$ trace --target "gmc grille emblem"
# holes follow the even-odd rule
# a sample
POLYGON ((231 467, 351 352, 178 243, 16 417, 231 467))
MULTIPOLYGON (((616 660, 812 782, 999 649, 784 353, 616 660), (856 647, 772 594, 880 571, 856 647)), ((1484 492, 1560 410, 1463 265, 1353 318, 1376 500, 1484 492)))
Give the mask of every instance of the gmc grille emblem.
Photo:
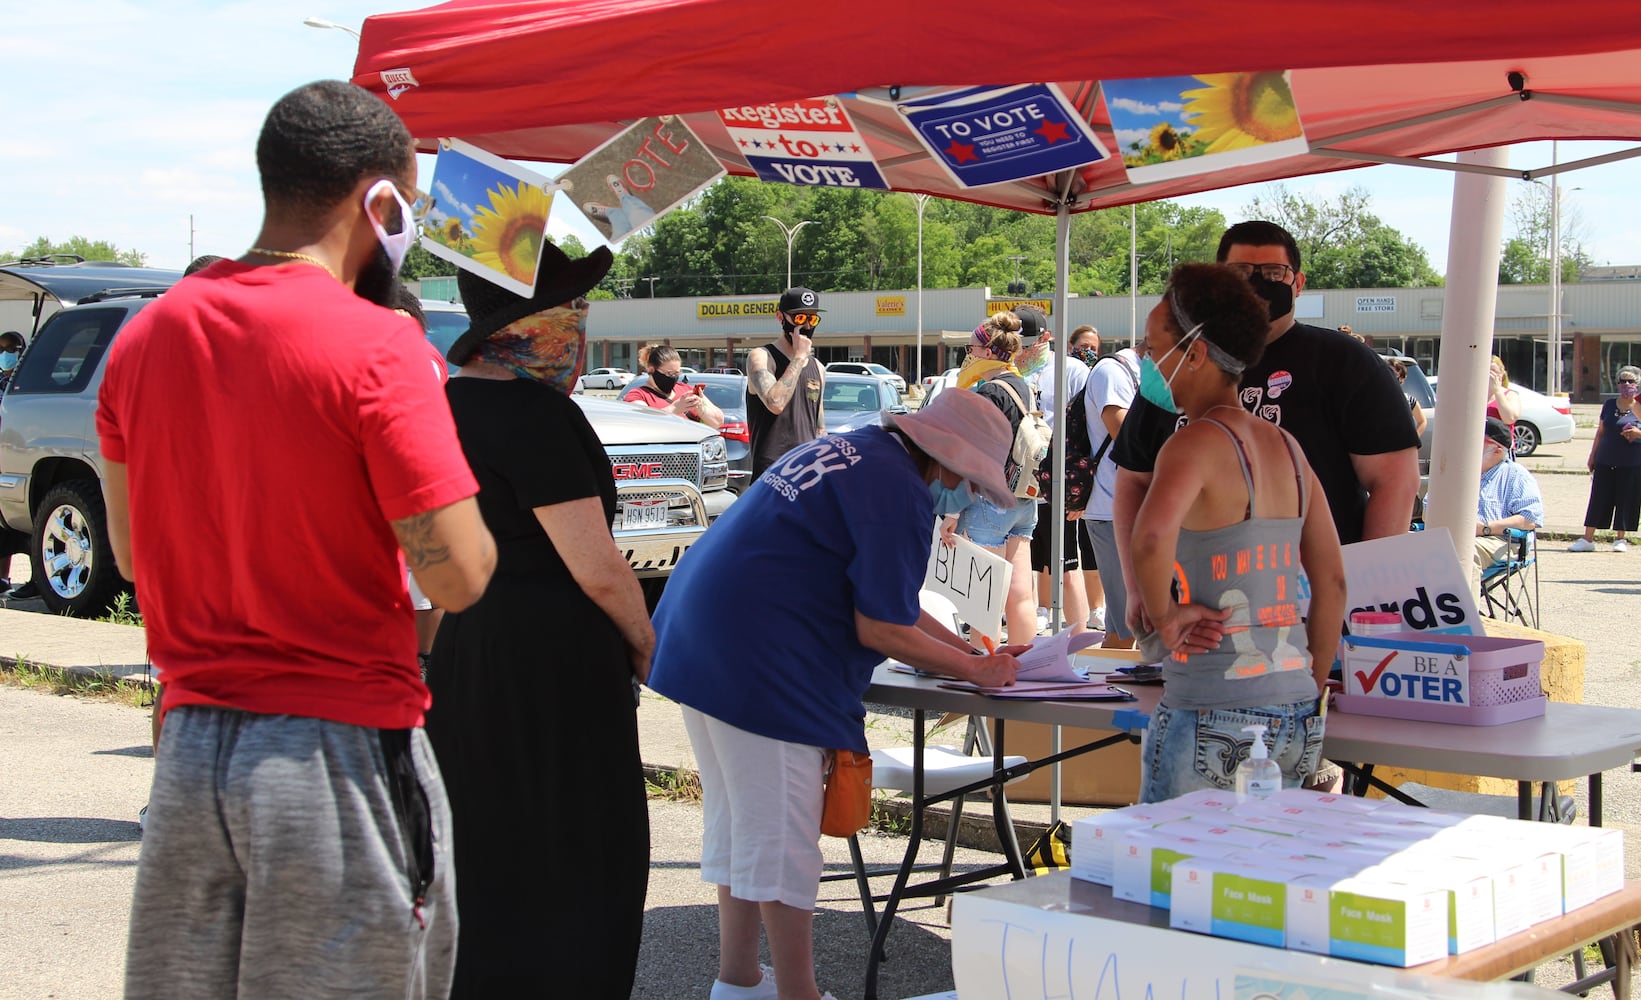
POLYGON ((661 475, 663 467, 662 462, 632 462, 630 463, 612 463, 612 472, 615 480, 626 480, 655 478, 661 475))

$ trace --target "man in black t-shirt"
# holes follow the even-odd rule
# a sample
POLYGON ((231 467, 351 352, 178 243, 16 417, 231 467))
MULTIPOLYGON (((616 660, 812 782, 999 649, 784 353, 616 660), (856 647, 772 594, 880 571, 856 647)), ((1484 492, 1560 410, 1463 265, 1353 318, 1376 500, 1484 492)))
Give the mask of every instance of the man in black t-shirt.
POLYGON ((746 397, 754 482, 786 451, 826 434, 821 402, 824 378, 820 364, 812 355, 812 342, 809 335, 819 324, 821 311, 818 294, 806 287, 787 288, 778 301, 777 315, 782 326, 784 337, 749 353, 746 397))
MULTIPOLYGON (((1331 507, 1341 544, 1407 532, 1419 480, 1417 456, 1418 440, 1403 394, 1387 365, 1366 345, 1334 331, 1295 322, 1295 300, 1305 285, 1299 250, 1291 235, 1275 224, 1255 221, 1232 226, 1222 237, 1216 260, 1240 269, 1269 306, 1271 321, 1264 357, 1242 374, 1241 402, 1249 411, 1284 428, 1295 437, 1316 474, 1331 507)), ((1157 454, 1183 418, 1137 398, 1112 448, 1119 470, 1113 518, 1125 577, 1132 584, 1127 553, 1134 517, 1149 485, 1157 454)), ((1130 585, 1130 619, 1134 618, 1137 589, 1130 585)))

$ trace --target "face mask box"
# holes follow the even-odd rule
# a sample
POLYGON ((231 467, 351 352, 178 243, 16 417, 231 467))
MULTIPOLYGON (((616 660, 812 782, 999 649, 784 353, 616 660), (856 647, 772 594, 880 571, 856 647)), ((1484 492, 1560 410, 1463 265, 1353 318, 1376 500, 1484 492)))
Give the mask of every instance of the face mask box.
POLYGON ((1494 909, 1494 881, 1491 873, 1478 863, 1439 858, 1434 855, 1418 856, 1399 855, 1383 864, 1364 872, 1362 877, 1395 883, 1440 889, 1447 893, 1449 954, 1461 954, 1492 943, 1496 940, 1494 909))
POLYGON ((1279 844, 1268 844, 1262 855, 1275 863, 1312 866, 1323 872, 1337 874, 1341 876, 1354 874, 1384 862, 1396 852, 1383 848, 1366 847, 1357 844, 1306 837, 1297 837, 1279 844))
POLYGON ((1113 858, 1122 833, 1132 829, 1155 826, 1161 823, 1188 818, 1191 811, 1169 803, 1143 804, 1077 820, 1073 825, 1072 839, 1078 848, 1072 852, 1071 877, 1107 886, 1112 884, 1113 858))
POLYGON ((1159 804, 1189 811, 1194 816, 1200 816, 1205 813, 1224 812, 1232 809, 1238 805, 1239 801, 1234 793, 1213 789, 1202 789, 1181 795, 1159 804))
POLYGON ((1190 833, 1173 833, 1161 828, 1133 829, 1123 834, 1113 861, 1112 892, 1115 898, 1166 909, 1170 906, 1172 886, 1171 867, 1180 860, 1202 856, 1218 857, 1244 848, 1260 846, 1265 840, 1235 836, 1211 836, 1205 839, 1190 833))
POLYGON ((1524 838, 1552 852, 1559 858, 1562 912, 1569 912, 1589 904, 1602 897, 1622 890, 1624 886, 1624 855, 1622 831, 1609 828, 1573 827, 1542 823, 1524 823, 1520 832, 1524 838))
POLYGON ((1544 895, 1546 890, 1541 866, 1531 865, 1526 854, 1509 846, 1508 842, 1491 841, 1502 845, 1496 851, 1478 846, 1460 847, 1456 838, 1445 835, 1407 852, 1415 864, 1431 863, 1457 867, 1475 865, 1489 873, 1493 881, 1494 932, 1496 939, 1502 939, 1528 929, 1532 924, 1548 918, 1534 915, 1545 911, 1544 895), (1535 909, 1535 891, 1539 897, 1535 909))
POLYGON ((1448 937, 1446 893, 1438 889, 1388 883, 1361 878, 1334 879, 1329 876, 1310 876, 1295 880, 1289 895, 1289 947, 1315 951, 1318 939, 1326 937, 1326 954, 1377 964, 1404 967, 1440 959, 1447 954, 1448 937), (1327 890, 1324 902, 1321 890, 1325 886, 1327 890))
POLYGON ((1324 831, 1330 834, 1345 827, 1358 818, 1359 814, 1332 809, 1307 802, 1284 799, 1278 800, 1274 796, 1270 799, 1243 803, 1231 810, 1232 822, 1242 823, 1251 820, 1271 820, 1271 829, 1284 829, 1297 836, 1306 831, 1324 831))
POLYGON ((1352 815, 1368 815, 1382 810, 1389 800, 1317 792, 1299 788, 1285 788, 1271 795, 1265 802, 1283 805, 1292 805, 1352 815))
POLYGON ((1288 883, 1299 876, 1314 873, 1314 869, 1248 861, 1244 855, 1240 861, 1227 858, 1195 857, 1178 861, 1173 866, 1169 925, 1174 928, 1275 947, 1285 946, 1288 883))

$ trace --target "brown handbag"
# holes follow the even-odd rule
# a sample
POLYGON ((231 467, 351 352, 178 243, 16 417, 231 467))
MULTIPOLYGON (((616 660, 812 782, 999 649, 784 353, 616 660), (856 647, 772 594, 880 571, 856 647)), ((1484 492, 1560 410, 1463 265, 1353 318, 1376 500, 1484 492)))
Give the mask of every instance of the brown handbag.
POLYGON ((821 834, 846 838, 854 835, 867 826, 871 816, 872 760, 870 755, 846 750, 827 751, 821 834))

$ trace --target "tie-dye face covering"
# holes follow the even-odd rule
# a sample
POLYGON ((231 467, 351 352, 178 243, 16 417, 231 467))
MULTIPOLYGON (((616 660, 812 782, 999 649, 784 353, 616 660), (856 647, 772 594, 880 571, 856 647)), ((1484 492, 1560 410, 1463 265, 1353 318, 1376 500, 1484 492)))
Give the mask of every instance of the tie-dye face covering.
POLYGON ((566 394, 572 391, 585 366, 587 350, 586 327, 588 304, 583 298, 572 303, 535 313, 515 321, 492 334, 479 345, 478 353, 483 360, 499 365, 519 376, 546 384, 566 394))

